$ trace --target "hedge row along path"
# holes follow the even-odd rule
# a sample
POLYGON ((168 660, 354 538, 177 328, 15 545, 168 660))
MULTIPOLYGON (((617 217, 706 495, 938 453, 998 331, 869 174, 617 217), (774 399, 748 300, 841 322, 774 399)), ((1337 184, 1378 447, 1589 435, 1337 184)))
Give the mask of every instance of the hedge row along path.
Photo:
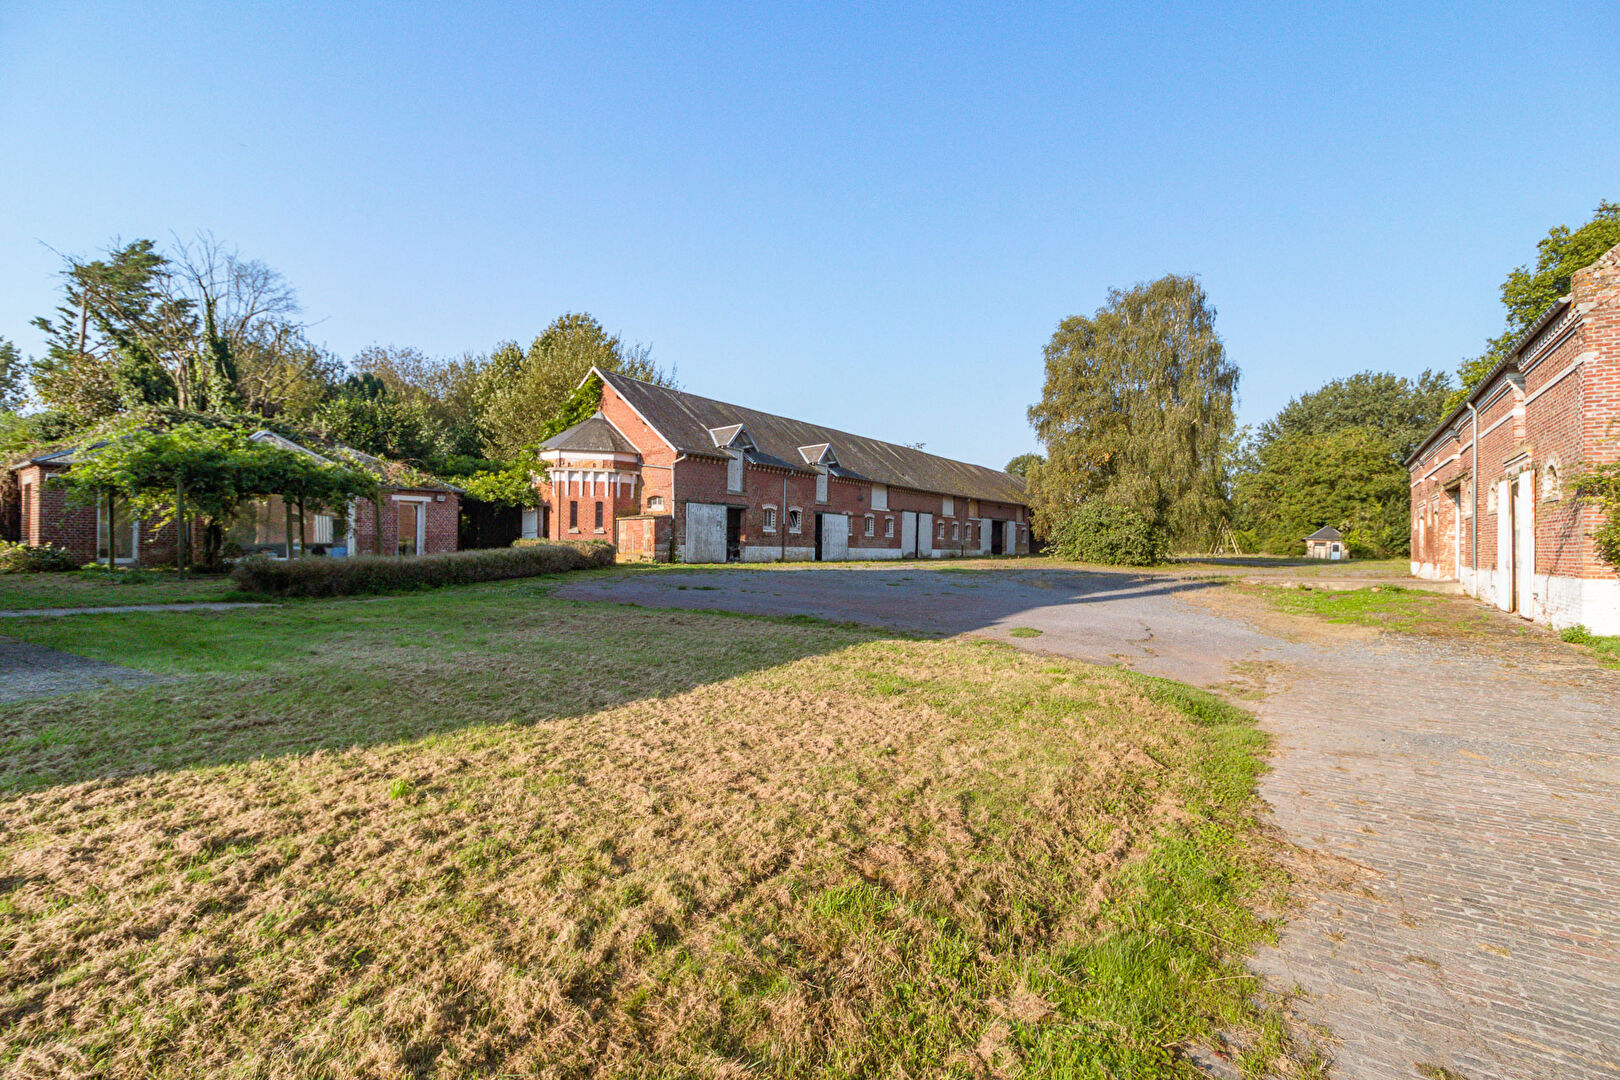
POLYGON ((1620 1075, 1620 807, 1620 673, 1602 669, 1543 629, 1485 611, 1464 598, 1433 597, 1437 605, 1457 605, 1459 635, 1394 634, 1279 612, 1257 591, 1147 572, 1102 573, 906 565, 903 569, 675 571, 565 583, 556 595, 655 606, 809 614, 926 632, 981 634, 1036 650, 1118 663, 1226 691, 1253 709, 1276 738, 1276 754, 1260 788, 1279 825, 1301 850, 1302 907, 1255 965, 1283 991, 1298 985, 1308 993, 1299 1019, 1329 1034, 1322 1040, 1340 1078, 1610 1078, 1620 1075))

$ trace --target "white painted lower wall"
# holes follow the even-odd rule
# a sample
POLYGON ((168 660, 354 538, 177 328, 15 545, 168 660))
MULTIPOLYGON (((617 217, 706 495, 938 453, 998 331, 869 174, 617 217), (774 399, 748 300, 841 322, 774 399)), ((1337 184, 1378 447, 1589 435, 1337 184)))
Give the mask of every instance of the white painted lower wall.
POLYGON ((852 547, 849 551, 849 557, 853 560, 898 560, 902 558, 902 551, 898 548, 856 548, 852 547))
POLYGON ((1536 590, 1541 611, 1537 614, 1538 619, 1560 628, 1581 624, 1597 635, 1620 635, 1620 579, 1600 579, 1545 576, 1537 575, 1536 590))
MULTIPOLYGON (((1533 582, 1534 609, 1529 615, 1535 621, 1562 628, 1580 624, 1599 635, 1620 635, 1620 579, 1582 578, 1537 573, 1533 582)), ((1464 593, 1486 603, 1500 607, 1499 570, 1489 567, 1481 568, 1477 573, 1466 565, 1459 576, 1464 593)), ((1438 572, 1428 564, 1412 563, 1413 575, 1424 578, 1444 580, 1450 576, 1438 572)))
POLYGON ((773 544, 742 545, 741 562, 753 563, 787 561, 792 562, 814 560, 814 547, 789 546, 785 547, 773 544))

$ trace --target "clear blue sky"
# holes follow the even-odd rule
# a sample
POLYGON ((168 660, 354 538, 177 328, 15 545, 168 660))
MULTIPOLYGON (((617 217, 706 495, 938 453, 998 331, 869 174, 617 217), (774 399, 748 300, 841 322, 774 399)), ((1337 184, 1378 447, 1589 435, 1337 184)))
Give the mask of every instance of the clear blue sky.
POLYGON ((562 310, 588 310, 628 339, 648 342, 690 390, 996 465, 1034 445, 1024 411, 1040 394, 1042 347, 1061 317, 1095 310, 1108 290, 1172 271, 1198 273, 1219 311, 1218 327, 1243 374, 1242 420, 1258 423, 1296 394, 1351 371, 1452 368, 1501 325, 1496 286, 1552 224, 1584 221, 1601 198, 1620 198, 1620 4, 1281 5, 688 6, 9 2, 0 7, 0 334, 39 350, 29 319, 53 306, 57 250, 88 255, 112 240, 208 231, 282 271, 296 285, 317 339, 346 357, 372 342, 411 345, 442 356, 532 337, 562 310))

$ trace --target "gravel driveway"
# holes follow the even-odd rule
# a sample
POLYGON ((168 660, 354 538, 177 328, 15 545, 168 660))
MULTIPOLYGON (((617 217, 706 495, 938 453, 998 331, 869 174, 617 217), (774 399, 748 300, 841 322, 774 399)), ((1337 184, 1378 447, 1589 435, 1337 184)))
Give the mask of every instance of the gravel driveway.
POLYGON ((895 569, 725 569, 608 576, 564 584, 558 596, 655 606, 821 616, 928 633, 970 633, 1218 688, 1245 690, 1278 750, 1261 789, 1286 835, 1331 873, 1308 875, 1311 904, 1291 917, 1278 946, 1255 959, 1278 991, 1303 989, 1302 1016, 1331 1033, 1325 1044, 1342 1078, 1620 1078, 1620 674, 1596 668, 1545 634, 1506 626, 1488 640, 1464 642, 1390 635, 1274 614, 1252 599, 1208 582, 1149 574, 908 566, 895 569))

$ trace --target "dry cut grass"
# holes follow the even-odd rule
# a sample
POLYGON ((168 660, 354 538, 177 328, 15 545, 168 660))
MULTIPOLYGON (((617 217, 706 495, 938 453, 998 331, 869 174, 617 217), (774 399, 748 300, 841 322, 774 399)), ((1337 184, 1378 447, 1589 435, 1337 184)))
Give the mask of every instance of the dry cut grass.
POLYGON ((568 605, 512 584, 358 604, 309 604, 150 623, 96 616, 30 627, 29 635, 90 653, 115 652, 182 676, 157 686, 0 707, 0 1063, 12 1076, 548 1077, 1193 1076, 1182 1050, 1220 1029, 1246 1047, 1251 1071, 1278 1061, 1281 1030, 1237 958, 1267 931, 1250 909, 1279 885, 1252 832, 1258 736, 1243 715, 1178 686, 979 643, 896 641, 858 630, 753 619, 568 605))

